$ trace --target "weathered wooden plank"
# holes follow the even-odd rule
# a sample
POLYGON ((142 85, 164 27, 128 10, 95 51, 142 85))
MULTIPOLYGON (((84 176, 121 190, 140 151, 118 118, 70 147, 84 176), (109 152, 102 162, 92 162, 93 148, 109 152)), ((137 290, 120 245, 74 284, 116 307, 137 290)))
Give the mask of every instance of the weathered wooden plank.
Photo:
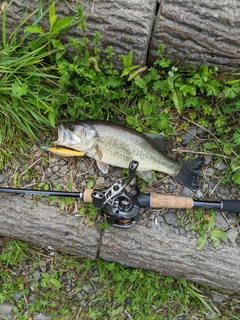
POLYGON ((147 228, 141 225, 137 225, 128 230, 112 228, 105 230, 102 239, 102 243, 100 248, 99 257, 106 260, 113 261, 129 266, 157 271, 161 274, 178 278, 183 277, 192 281, 206 285, 228 289, 235 292, 240 293, 240 250, 239 246, 233 247, 227 244, 222 244, 216 249, 210 245, 200 251, 196 251, 196 239, 190 240, 186 237, 174 234, 169 228, 147 228))
MULTIPOLYGON (((86 13, 87 30, 83 32, 77 28, 68 31, 64 38, 73 37, 80 39, 83 35, 92 40, 95 31, 100 31, 102 38, 102 48, 104 53, 108 45, 112 45, 116 56, 111 59, 117 69, 122 66, 118 56, 122 54, 128 54, 131 49, 134 53, 135 63, 143 65, 147 62, 151 64, 157 59, 156 51, 159 43, 165 43, 167 51, 171 51, 170 58, 174 61, 182 61, 186 64, 190 63, 199 64, 216 65, 222 70, 229 70, 238 67, 240 63, 240 41, 239 37, 240 29, 239 15, 240 9, 240 2, 236 0, 190 0, 186 1, 180 0, 161 0, 160 7, 153 33, 152 29, 158 0, 118 0, 88 1, 80 0, 77 4, 82 4, 86 13), (150 50, 148 50, 150 40, 151 38, 150 50)), ((31 12, 39 6, 39 0, 26 1, 15 0, 8 11, 8 33, 18 26, 26 11, 31 12)), ((57 16, 73 15, 76 9, 76 1, 68 1, 58 0, 56 7, 57 16)), ((48 16, 40 24, 48 30, 48 16)), ((52 1, 44 1, 45 8, 52 1)))
MULTIPOLYGON (((67 15, 74 15, 76 10, 76 5, 82 5, 84 9, 87 25, 87 30, 83 31, 76 27, 68 31, 66 37, 74 37, 79 40, 83 35, 93 40, 94 31, 100 31, 101 35, 101 48, 105 53, 107 46, 112 46, 116 55, 113 59, 115 67, 122 68, 122 64, 119 59, 119 55, 127 55, 132 50, 134 54, 135 63, 142 65, 146 63, 148 48, 151 35, 153 20, 155 14, 156 0, 120 0, 116 1, 112 0, 90 1, 67 1, 59 0, 56 5, 56 13, 59 17, 63 17, 67 15)), ((28 1, 15 0, 8 12, 8 26, 9 32, 16 28, 23 16, 25 11, 31 12, 38 7, 40 1, 36 0, 28 1)), ((40 22, 45 30, 48 30, 48 15, 40 22)), ((46 9, 47 4, 53 1, 45 1, 44 6, 46 9)), ((88 48, 91 48, 90 43, 88 48)))
POLYGON ((91 40, 94 31, 99 30, 102 37, 102 48, 106 49, 109 45, 113 46, 114 51, 116 54, 116 59, 114 59, 114 63, 117 67, 122 66, 118 59, 118 55, 127 55, 130 51, 134 52, 135 63, 141 65, 145 65, 147 57, 148 49, 156 6, 156 1, 152 0, 120 0, 116 1, 112 0, 105 0, 101 1, 95 1, 93 7, 93 3, 87 3, 82 1, 86 13, 88 31, 84 32, 91 40))
POLYGON ((240 6, 240 2, 236 0, 190 0, 186 1, 180 0, 162 0, 154 29, 150 47, 149 60, 150 64, 157 58, 156 51, 159 43, 165 43, 167 51, 170 51, 170 58, 174 61, 182 61, 186 64, 192 63, 196 65, 202 64, 211 65, 217 65, 221 70, 233 69, 239 66, 240 62, 240 24, 239 20, 240 6))
POLYGON ((82 223, 82 217, 78 216, 74 216, 62 211, 58 208, 40 202, 36 205, 33 201, 21 196, 9 196, 7 197, 0 197, 0 235, 14 238, 30 242, 38 246, 46 247, 51 246, 54 250, 70 254, 94 259, 97 257, 99 244, 101 233, 96 227, 88 227, 86 223, 82 223))
POLYGON ((51 246, 54 250, 70 254, 93 259, 98 257, 110 261, 114 261, 126 265, 145 269, 154 270, 162 274, 176 278, 182 277, 201 284, 228 289, 235 292, 240 293, 240 247, 222 243, 217 250, 210 245, 200 251, 196 251, 196 238, 190 240, 186 237, 174 234, 168 226, 162 227, 150 228, 140 225, 136 225, 129 229, 120 229, 112 227, 102 232, 96 226, 88 227, 86 223, 82 223, 82 217, 71 215, 53 206, 48 205, 40 201, 36 205, 33 201, 22 196, 4 196, 0 196, 0 235, 11 237, 33 243, 38 246, 46 247, 51 246))

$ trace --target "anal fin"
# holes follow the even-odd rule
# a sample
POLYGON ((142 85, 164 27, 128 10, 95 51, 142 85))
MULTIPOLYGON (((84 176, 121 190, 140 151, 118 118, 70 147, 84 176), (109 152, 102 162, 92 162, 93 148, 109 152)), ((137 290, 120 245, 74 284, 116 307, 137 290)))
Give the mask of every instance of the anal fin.
POLYGON ((97 165, 100 171, 101 171, 105 174, 108 173, 109 167, 109 165, 105 163, 98 160, 96 161, 97 163, 97 165))
POLYGON ((156 181, 156 176, 154 172, 152 171, 137 171, 137 174, 144 180, 149 182, 153 182, 156 181))

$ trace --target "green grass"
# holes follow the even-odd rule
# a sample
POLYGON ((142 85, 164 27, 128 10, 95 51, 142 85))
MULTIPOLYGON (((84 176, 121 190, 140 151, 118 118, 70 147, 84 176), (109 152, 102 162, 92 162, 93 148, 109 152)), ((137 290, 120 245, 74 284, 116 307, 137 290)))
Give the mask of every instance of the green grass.
POLYGON ((36 16, 38 10, 23 18, 16 30, 11 34, 7 36, 7 29, 6 12, 12 4, 4 5, 2 17, 2 40, 0 46, 0 96, 1 100, 0 107, 0 136, 1 156, 0 167, 3 167, 5 159, 12 155, 13 153, 29 144, 28 139, 33 141, 39 139, 39 136, 48 132, 50 128, 55 126, 55 121, 57 117, 59 107, 63 104, 67 102, 68 96, 60 90, 58 83, 59 78, 57 66, 51 62, 51 57, 60 51, 52 45, 55 35, 66 29, 66 22, 67 22, 70 29, 74 24, 69 19, 63 21, 63 19, 58 20, 54 19, 54 2, 51 8, 42 13, 31 27, 29 32, 26 26, 24 30, 24 34, 20 36, 19 32, 23 32, 24 24, 25 26, 35 13, 36 16), (48 12, 50 10, 51 21, 49 34, 42 34, 33 40, 29 36, 34 34, 36 27, 39 31, 37 24, 48 12))
POLYGON ((130 318, 138 320, 144 319, 165 320, 170 319, 198 319, 238 319, 239 307, 239 302, 234 295, 218 290, 213 291, 209 288, 193 284, 183 279, 178 280, 160 275, 156 272, 136 269, 120 265, 116 263, 99 260, 95 261, 58 254, 54 257, 50 255, 51 251, 35 248, 23 242, 12 240, 2 245, 0 256, 0 302, 11 301, 14 305, 14 313, 18 320, 27 320, 37 312, 41 312, 50 315, 55 319, 73 319, 77 316, 82 319, 123 319, 130 318), (217 293, 225 298, 219 305, 212 302, 212 295, 217 293), (20 294, 20 299, 15 300, 16 293, 20 294), (89 289, 84 291, 83 286, 89 289), (34 275, 37 271, 38 275, 34 275))
MULTIPOLYGON (((181 141, 181 135, 193 125, 202 128, 207 143, 197 145, 200 152, 215 154, 217 159, 226 161, 228 166, 224 174, 219 173, 219 178, 224 183, 233 182, 240 185, 240 168, 239 164, 240 144, 239 118, 240 106, 240 82, 239 71, 224 75, 218 72, 217 68, 175 65, 169 59, 163 44, 159 45, 158 58, 154 65, 147 69, 133 64, 133 53, 120 57, 123 65, 122 70, 116 70, 114 63, 115 54, 112 47, 106 48, 104 53, 99 49, 101 34, 96 32, 93 38, 94 52, 88 50, 89 38, 69 39, 69 43, 63 43, 58 36, 71 26, 80 27, 83 32, 86 27, 83 10, 79 7, 75 17, 58 18, 55 12, 55 2, 49 8, 39 14, 34 24, 30 24, 30 19, 37 11, 23 18, 18 27, 9 37, 7 33, 6 11, 11 4, 2 13, 2 40, 0 44, 0 157, 0 169, 4 166, 8 158, 20 153, 24 154, 25 148, 44 135, 51 136, 51 131, 61 119, 73 120, 90 118, 113 120, 127 124, 139 131, 157 132, 169 136, 174 136, 177 141, 181 141), (38 22, 48 14, 49 26, 48 31, 43 31, 38 22), (23 37, 18 36, 21 31, 23 37)), ((220 292, 225 298, 224 303, 212 306, 212 290, 191 283, 183 279, 177 280, 148 271, 125 267, 118 264, 99 260, 95 261, 58 255, 54 259, 46 250, 34 248, 22 242, 12 240, 2 246, 0 257, 0 302, 11 300, 15 306, 14 311, 17 319, 29 319, 36 311, 51 314, 54 319, 74 319, 77 315, 82 319, 176 319, 182 315, 189 319, 238 319, 239 303, 231 294, 220 292), (81 307, 78 293, 91 297, 90 303, 81 307), (93 294, 81 293, 83 285, 92 286, 93 294), (40 278, 37 282, 33 277, 34 271, 39 271, 40 278), (18 300, 14 300, 14 294, 20 292, 23 296, 18 300)), ((204 225, 202 217, 196 217, 194 226, 200 235, 205 232, 210 239, 216 233, 212 221, 204 225)), ((81 214, 85 214, 87 208, 82 208, 81 214)), ((66 201, 60 204, 65 207, 66 201)))

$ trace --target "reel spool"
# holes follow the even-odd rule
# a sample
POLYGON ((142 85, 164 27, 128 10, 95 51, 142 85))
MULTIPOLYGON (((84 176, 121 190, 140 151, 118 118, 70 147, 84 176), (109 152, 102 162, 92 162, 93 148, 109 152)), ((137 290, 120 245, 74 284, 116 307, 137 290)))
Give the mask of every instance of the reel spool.
POLYGON ((136 218, 140 212, 140 208, 139 203, 137 197, 129 194, 125 189, 128 184, 135 178, 138 165, 138 161, 132 161, 129 166, 129 174, 128 178, 124 179, 120 179, 117 181, 109 188, 105 191, 97 190, 92 191, 92 202, 96 208, 101 209, 101 214, 106 218, 108 223, 116 227, 123 228, 128 228, 132 226, 136 223, 136 218))

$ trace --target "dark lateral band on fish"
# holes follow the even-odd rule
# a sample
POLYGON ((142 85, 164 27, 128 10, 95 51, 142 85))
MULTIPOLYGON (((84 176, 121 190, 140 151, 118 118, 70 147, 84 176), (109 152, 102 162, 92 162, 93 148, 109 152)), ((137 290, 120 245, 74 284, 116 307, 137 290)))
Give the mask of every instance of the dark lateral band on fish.
POLYGON ((109 165, 115 166, 123 168, 128 168, 129 163, 133 160, 139 161, 138 173, 145 181, 153 181, 152 170, 162 172, 171 175, 178 182, 192 189, 197 189, 197 180, 200 170, 204 164, 204 158, 200 157, 179 162, 170 158, 162 151, 163 149, 156 141, 156 135, 153 141, 150 137, 133 129, 117 123, 100 120, 86 120, 73 123, 60 124, 58 130, 58 139, 54 144, 80 151, 91 158, 96 160, 99 168, 103 173, 107 173, 109 165))

